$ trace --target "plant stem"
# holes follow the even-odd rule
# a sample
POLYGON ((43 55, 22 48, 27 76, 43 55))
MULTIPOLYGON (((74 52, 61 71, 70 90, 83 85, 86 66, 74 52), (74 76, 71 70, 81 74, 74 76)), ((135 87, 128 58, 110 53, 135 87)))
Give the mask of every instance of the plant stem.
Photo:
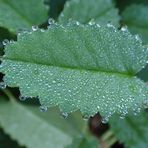
POLYGON ((112 137, 108 142, 108 146, 111 147, 114 143, 118 142, 117 141, 116 137, 112 137))
POLYGON ((103 139, 105 141, 111 137, 113 136, 113 135, 112 131, 108 130, 105 134, 104 133, 101 139, 103 139))
POLYGON ((105 144, 104 148, 109 148, 117 141, 116 136, 115 138, 111 130, 108 130, 100 139, 100 140, 102 143, 106 143, 105 144))

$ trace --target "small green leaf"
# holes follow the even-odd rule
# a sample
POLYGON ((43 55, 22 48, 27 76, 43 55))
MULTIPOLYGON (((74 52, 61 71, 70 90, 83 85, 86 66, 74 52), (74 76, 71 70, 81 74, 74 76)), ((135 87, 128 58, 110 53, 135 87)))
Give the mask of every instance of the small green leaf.
POLYGON ((147 99, 147 88, 143 82, 134 76, 139 71, 146 65, 147 55, 147 49, 142 45, 141 40, 137 39, 124 29, 119 31, 112 27, 105 26, 101 27, 97 24, 91 25, 78 25, 73 22, 63 26, 56 24, 51 25, 47 31, 43 32, 40 30, 19 36, 17 42, 8 44, 5 49, 5 54, 1 63, 0 71, 5 74, 4 80, 7 85, 11 87, 19 87, 23 97, 37 97, 38 95, 41 105, 49 107, 58 105, 62 112, 69 113, 79 109, 85 116, 89 116, 93 115, 99 111, 104 116, 109 116, 115 112, 122 114, 136 109, 142 106, 142 102, 147 99))
POLYGON ((129 28, 131 31, 132 32, 136 34, 140 34, 142 38, 147 45, 148 41, 148 6, 145 6, 141 4, 142 5, 138 4, 140 5, 136 4, 135 4, 128 6, 124 11, 122 15, 123 17, 123 19, 125 23, 129 28))
POLYGON ((0 0, 0 27, 2 27, 6 28, 12 32, 15 33, 20 29, 24 29, 29 28, 33 25, 37 25, 43 23, 47 18, 47 11, 43 3, 43 0, 28 0, 30 1, 24 0, 0 0))
POLYGON ((121 119, 119 120, 118 116, 115 116, 110 120, 111 128, 114 132, 114 133, 120 141, 124 143, 127 147, 132 148, 146 148, 148 145, 148 116, 147 112, 145 112, 138 115, 139 116, 128 115, 125 119, 121 119))
POLYGON ((81 134, 79 128, 80 126, 82 129, 83 121, 78 114, 72 116, 67 118, 66 120, 61 117, 59 111, 55 108, 53 108, 46 112, 40 112, 38 107, 34 106, 25 106, 13 101, 13 102, 0 101, 0 125, 4 130, 5 132, 11 136, 11 138, 17 140, 20 145, 24 145, 28 148, 42 148, 40 147, 47 148, 64 148, 72 143, 73 138, 74 138, 81 134))
POLYGON ((115 25, 118 26, 119 20, 120 18, 118 14, 118 10, 115 8, 112 0, 76 0, 68 0, 65 5, 63 12, 60 14, 59 18, 59 22, 65 23, 66 22, 70 19, 76 20, 82 23, 87 23, 93 19, 96 22, 100 24, 106 24, 109 22, 110 22, 115 25))

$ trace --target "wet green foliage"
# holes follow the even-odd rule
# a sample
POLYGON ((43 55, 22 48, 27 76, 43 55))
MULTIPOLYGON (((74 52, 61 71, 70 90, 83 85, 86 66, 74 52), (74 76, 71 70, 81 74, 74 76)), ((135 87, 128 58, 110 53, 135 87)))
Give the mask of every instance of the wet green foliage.
POLYGON ((11 147, 17 148, 21 147, 32 148, 55 148, 84 148, 111 147, 116 141, 122 142, 126 147, 133 148, 144 148, 148 147, 148 139, 147 132, 148 128, 147 117, 147 111, 143 110, 148 107, 148 87, 147 85, 148 75, 148 4, 146 0, 127 0, 123 1, 115 0, 47 0, 19 0, 0 0, 0 80, 0 127, 3 131, 0 131, 0 147, 4 148, 11 147), (109 121, 111 127, 97 140, 88 131, 87 123, 86 119, 96 114, 98 111, 101 115, 103 119, 99 119, 102 125, 109 121), (26 103, 20 103, 19 99, 26 103), (4 131, 10 137, 5 136, 4 131))

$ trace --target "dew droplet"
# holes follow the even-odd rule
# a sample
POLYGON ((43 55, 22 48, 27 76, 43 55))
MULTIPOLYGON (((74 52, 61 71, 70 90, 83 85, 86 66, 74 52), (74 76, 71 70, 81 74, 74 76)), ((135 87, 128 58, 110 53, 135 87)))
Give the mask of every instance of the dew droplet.
POLYGON ((68 116, 68 113, 63 112, 61 115, 65 120, 68 116))
POLYGON ((27 98, 28 97, 20 96, 19 95, 19 99, 22 101, 25 101, 27 98))
POLYGON ((48 108, 45 106, 40 106, 39 108, 41 112, 46 112, 48 108))
POLYGON ((102 117, 101 121, 103 124, 107 124, 109 120, 108 117, 102 117))
POLYGON ((48 20, 48 24, 50 25, 55 23, 54 19, 50 18, 48 20))
POLYGON ((123 114, 122 114, 118 117, 121 119, 125 119, 125 115, 123 114))
POLYGON ((8 39, 4 39, 2 43, 4 46, 8 44, 9 42, 9 40, 8 39))
POLYGON ((34 25, 33 27, 32 25, 32 30, 35 31, 39 30, 38 29, 38 26, 34 25))
POLYGON ((138 40, 140 40, 140 38, 138 34, 136 36, 135 34, 135 39, 138 40))
POLYGON ((87 23, 90 25, 94 25, 95 24, 94 19, 91 20, 87 23))
POLYGON ((101 26, 99 24, 95 24, 98 25, 96 26, 100 28, 101 26))
POLYGON ((112 24, 108 23, 107 22, 107 27, 111 28, 115 28, 114 27, 112 24))
POLYGON ((51 82, 55 84, 57 82, 54 80, 51 82))
POLYGON ((45 32, 45 30, 43 29, 39 30, 42 32, 45 32))
POLYGON ((10 42, 11 44, 15 43, 15 41, 11 39, 10 42))
POLYGON ((89 117, 87 115, 83 115, 83 120, 88 121, 89 117))
POLYGON ((77 21, 76 20, 76 25, 80 25, 81 24, 77 21))
POLYGON ((6 87, 6 83, 2 82, 0 82, 0 87, 1 89, 5 89, 6 87))
POLYGON ((123 26, 121 29, 121 31, 126 32, 127 30, 127 26, 123 26))

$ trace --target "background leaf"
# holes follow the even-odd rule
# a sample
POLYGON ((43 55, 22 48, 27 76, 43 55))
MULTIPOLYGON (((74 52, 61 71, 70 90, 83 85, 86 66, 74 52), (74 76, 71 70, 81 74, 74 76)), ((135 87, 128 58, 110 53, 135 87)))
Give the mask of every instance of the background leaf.
POLYGON ((47 11, 43 3, 43 0, 28 0, 30 1, 22 0, 0 0, 0 27, 3 27, 8 29, 12 32, 15 33, 20 29, 24 29, 29 28, 33 25, 38 25, 44 22, 47 18, 47 11))
POLYGON ((4 133, 2 129, 0 127, 0 147, 3 148, 10 148, 10 144, 11 146, 11 148, 25 148, 23 147, 18 145, 16 141, 12 140, 8 135, 4 133))
POLYGON ((72 144, 66 147, 67 148, 99 148, 100 146, 98 144, 97 140, 93 137, 92 137, 88 136, 90 137, 85 138, 87 137, 81 137, 75 138, 72 144))
POLYGON ((139 4, 148 5, 148 1, 146 0, 121 0, 123 1, 119 0, 114 0, 116 4, 116 5, 119 9, 121 13, 124 9, 132 4, 139 4))
POLYGON ((146 148, 148 145, 148 117, 147 112, 144 112, 136 116, 130 115, 129 115, 124 119, 119 119, 118 116, 115 116, 111 118, 110 122, 111 128, 118 139, 122 142, 124 142, 125 145, 130 148, 146 148))
POLYGON ((130 5, 132 6, 128 6, 124 11, 122 15, 123 16, 123 20, 128 27, 129 27, 130 31, 136 34, 140 34, 140 35, 142 38, 145 44, 148 44, 148 6, 140 5, 130 5))
POLYGON ((63 9, 64 3, 65 5, 66 0, 47 0, 47 2, 50 6, 50 10, 49 14, 51 18, 57 19, 59 15, 63 9))
MULTIPOLYGON (((142 39, 143 39, 144 43, 144 44, 148 45, 148 6, 145 5, 145 6, 141 4, 142 5, 135 4, 133 5, 131 5, 126 8, 124 12, 123 10, 123 15, 122 13, 124 23, 129 27, 130 31, 134 34, 139 34, 142 39)), ((148 74, 148 64, 145 69, 143 69, 139 74, 138 72, 138 76, 144 80, 145 82, 148 81, 147 72, 148 74)))
POLYGON ((5 49, 5 57, 4 55, 0 71, 5 74, 4 80, 7 85, 13 87, 19 87, 23 97, 36 97, 38 96, 42 105, 47 107, 59 105, 62 112, 70 113, 71 112, 80 109, 85 116, 89 116, 93 115, 99 111, 103 115, 108 117, 115 112, 122 114, 125 114, 129 111, 135 110, 142 106, 142 102, 147 98, 147 92, 145 84, 134 76, 146 63, 147 57, 146 53, 147 49, 141 45, 141 41, 136 39, 127 31, 118 31, 114 28, 110 27, 101 27, 97 25, 77 25, 71 23, 65 26, 57 25, 52 25, 49 30, 42 32, 38 30, 33 33, 19 35, 18 42, 7 45, 5 49))
POLYGON ((0 106, 0 125, 4 130, 6 133, 10 135, 13 139, 17 140, 20 145, 24 145, 28 148, 35 148, 33 147, 39 148, 43 147, 45 148, 54 147, 59 148, 63 148, 67 145, 71 144, 73 138, 78 136, 82 134, 81 130, 84 123, 84 122, 78 112, 74 114, 66 119, 64 119, 60 116, 60 112, 55 108, 53 108, 48 111, 44 113, 39 111, 38 107, 34 106, 25 106, 13 101, 13 102, 4 101, 3 102, 1 97, 0 106))
POLYGON ((87 23, 93 19, 94 19, 95 22, 101 24, 106 24, 109 22, 110 22, 115 25, 118 26, 119 20, 118 10, 115 8, 112 0, 76 0, 71 0, 67 1, 64 7, 64 9, 62 13, 60 14, 59 18, 59 22, 65 23, 66 22, 70 19, 76 20, 82 23, 87 23))

